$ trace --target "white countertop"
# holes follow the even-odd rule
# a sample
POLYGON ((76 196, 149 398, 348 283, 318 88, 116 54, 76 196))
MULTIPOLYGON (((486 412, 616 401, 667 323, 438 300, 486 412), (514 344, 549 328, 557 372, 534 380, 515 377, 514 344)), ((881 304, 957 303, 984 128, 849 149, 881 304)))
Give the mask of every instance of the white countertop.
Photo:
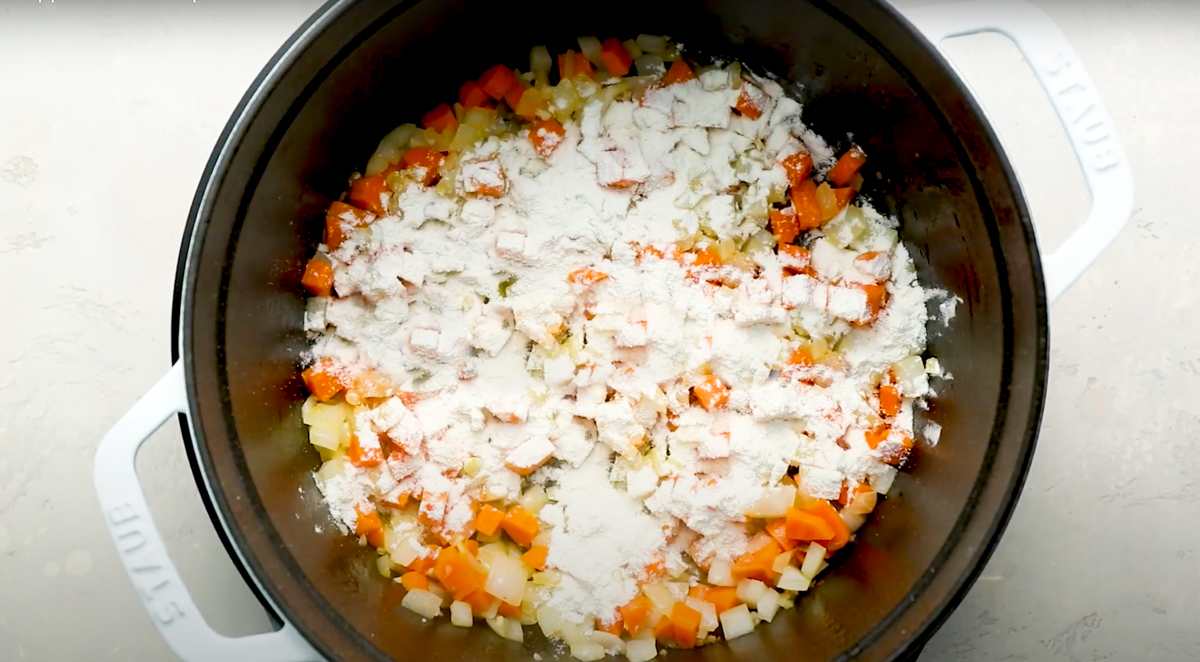
MULTIPOLYGON (((320 2, 221 2, 95 3, 19 0, 0 6, 0 282, 4 328, 0 338, 0 660, 174 660, 139 603, 102 525, 90 477, 94 449, 103 432, 169 367, 169 320, 178 245, 196 183, 223 124, 262 64, 320 2)), ((1199 657, 1200 536, 1190 528, 1200 509, 1200 339, 1200 290, 1195 246, 1200 245, 1200 201, 1192 198, 1197 136, 1195 76, 1200 60, 1200 3, 1043 2, 1085 62, 1123 140, 1136 177, 1138 204, 1132 224, 1114 246, 1053 308, 1051 381, 1039 447, 1022 501, 995 556, 965 601, 928 647, 922 662, 1009 660, 1173 660, 1199 657)), ((1025 186, 1043 240, 1053 245, 1085 216, 1087 195, 1060 128, 1013 47, 995 36, 970 38, 951 47, 992 113, 1025 186)), ((200 503, 174 424, 152 437, 138 460, 151 508, 185 580, 210 623, 229 635, 266 630, 265 617, 226 556, 200 503)))

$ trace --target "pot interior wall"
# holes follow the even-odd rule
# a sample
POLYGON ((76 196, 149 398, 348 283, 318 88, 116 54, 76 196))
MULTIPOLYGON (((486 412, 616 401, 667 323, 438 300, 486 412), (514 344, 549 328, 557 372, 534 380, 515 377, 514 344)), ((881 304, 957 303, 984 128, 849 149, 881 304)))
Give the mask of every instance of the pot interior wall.
POLYGON ((830 578, 756 635, 690 652, 672 652, 671 658, 828 660, 855 654, 866 660, 885 659, 937 619, 986 552, 1021 481, 1039 414, 1045 367, 1045 312, 1028 223, 1016 186, 991 134, 937 59, 889 11, 864 0, 840 3, 838 11, 820 3, 720 0, 682 4, 650 0, 619 0, 598 12, 571 11, 562 6, 427 0, 393 7, 371 2, 329 6, 298 44, 236 132, 236 145, 217 161, 190 254, 182 325, 198 434, 197 457, 210 477, 214 505, 264 590, 323 652, 339 659, 528 659, 533 650, 550 659, 562 653, 528 627, 524 646, 501 640, 485 629, 461 630, 442 621, 428 623, 397 607, 402 592, 373 572, 373 555, 339 534, 327 515, 309 473, 320 464, 300 422, 303 291, 298 280, 319 239, 324 210, 388 130, 455 96, 458 84, 497 62, 525 69, 530 45, 572 48, 575 35, 631 37, 640 32, 669 34, 696 52, 730 54, 798 85, 809 125, 843 149, 851 134, 870 154, 867 192, 878 207, 902 218, 902 233, 925 282, 944 287, 963 301, 948 328, 931 325, 930 349, 955 376, 942 384, 929 417, 943 425, 942 446, 922 450, 830 578))

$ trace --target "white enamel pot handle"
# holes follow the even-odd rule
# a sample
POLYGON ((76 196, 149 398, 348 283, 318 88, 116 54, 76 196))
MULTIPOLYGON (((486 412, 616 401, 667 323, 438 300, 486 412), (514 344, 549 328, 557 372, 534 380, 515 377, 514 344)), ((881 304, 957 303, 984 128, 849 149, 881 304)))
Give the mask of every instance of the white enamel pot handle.
POLYGON ((183 365, 179 361, 117 422, 101 441, 95 458, 94 480, 105 522, 114 541, 120 558, 152 620, 172 650, 185 662, 319 662, 323 659, 290 624, 275 632, 236 638, 220 635, 207 624, 198 610, 167 553, 161 537, 152 519, 135 470, 135 457, 142 443, 155 431, 178 413, 188 414, 183 365))
POLYGON ((965 2, 902 10, 902 14, 922 32, 946 56, 941 43, 948 38, 984 32, 997 32, 1010 38, 1018 47, 1047 94, 1068 136, 1091 193, 1092 205, 1087 219, 1055 252, 1042 256, 1048 300, 1054 301, 1102 254, 1129 221, 1133 213, 1134 191, 1132 172, 1110 118, 1078 57, 1052 19, 1037 7, 1023 0, 974 0, 965 2))

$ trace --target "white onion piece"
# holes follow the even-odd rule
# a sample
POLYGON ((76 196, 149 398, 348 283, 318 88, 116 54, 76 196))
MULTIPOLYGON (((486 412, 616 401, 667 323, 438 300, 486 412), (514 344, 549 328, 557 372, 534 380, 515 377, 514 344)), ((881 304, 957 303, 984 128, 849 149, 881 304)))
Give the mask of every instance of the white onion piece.
POLYGON ((590 641, 570 646, 570 650, 571 656, 583 662, 595 662, 605 657, 606 654, 604 648, 600 645, 590 641))
POLYGON ((785 516, 788 510, 794 503, 796 496, 796 490, 794 486, 782 485, 765 489, 762 496, 755 504, 751 506, 745 514, 750 517, 763 518, 776 518, 785 516))
POLYGON ((643 54, 642 50, 638 45, 635 39, 630 39, 623 42, 623 45, 631 57, 635 59, 643 54))
POLYGON ((377 569, 382 576, 390 579, 391 575, 392 562, 390 557, 386 555, 381 555, 376 558, 376 565, 377 569))
POLYGON ((578 626, 572 623, 563 620, 560 629, 560 638, 570 646, 588 644, 592 643, 578 626))
POLYGON ((630 662, 647 662, 655 658, 658 653, 655 640, 652 638, 637 638, 626 643, 626 656, 630 662))
POLYGON ((485 592, 510 604, 519 605, 522 601, 529 576, 527 566, 517 558, 497 555, 492 557, 486 581, 484 587, 485 592))
POLYGON ((643 589, 644 594, 648 597, 656 610, 661 613, 665 614, 670 612, 675 602, 677 601, 675 596, 671 591, 661 584, 656 584, 646 585, 643 589))
POLYGON ((748 543, 747 548, 747 552, 756 552, 771 544, 774 541, 772 537, 764 531, 761 531, 754 535, 748 543))
POLYGON ((601 56, 602 46, 600 40, 593 36, 578 37, 578 42, 582 53, 593 66, 600 68, 604 68, 604 62, 601 56))
POLYGON ((738 583, 736 593, 737 598, 745 603, 756 604, 766 590, 768 590, 765 584, 761 581, 748 579, 743 579, 738 583))
POLYGON ((851 501, 841 512, 842 514, 857 515, 866 515, 872 512, 875 508, 877 504, 877 493, 873 491, 859 493, 855 494, 851 501))
POLYGON ((450 611, 451 623, 456 626, 463 627, 471 627, 473 624, 473 617, 470 605, 464 602, 458 601, 453 601, 450 607, 450 611))
POLYGON ((754 628, 754 622, 746 605, 742 604, 737 606, 722 613, 719 617, 723 633, 726 639, 729 640, 751 633, 754 628))
POLYGON ((503 638, 518 642, 523 642, 523 631, 520 622, 500 616, 486 620, 488 625, 499 635, 503 638))
POLYGON ((928 377, 925 371, 924 363, 920 357, 913 355, 894 363, 891 367, 901 394, 907 397, 920 397, 928 391, 928 377))
POLYGON ((779 608, 779 594, 771 589, 767 589, 756 604, 756 611, 761 619, 768 622, 772 621, 779 608))
POLYGON ((877 494, 886 495, 890 490, 898 472, 894 467, 887 466, 871 477, 870 482, 872 487, 877 494))
POLYGON ((781 573, 786 567, 788 567, 793 557, 793 553, 790 551, 779 554, 774 560, 772 566, 772 571, 777 574, 781 573))
POLYGON ((434 581, 430 581, 428 591, 436 595, 441 599, 443 607, 448 607, 453 601, 450 595, 441 585, 434 581))
POLYGON ((816 542, 810 544, 805 556, 803 563, 800 569, 803 574, 811 579, 815 577, 818 573, 826 552, 826 548, 816 542))
POLYGON ((715 586, 735 586, 737 582, 732 578, 732 565, 731 561, 718 559, 713 561, 710 565, 707 577, 708 583, 715 586))
POLYGON ((527 511, 536 516, 549 501, 545 491, 540 485, 534 485, 525 491, 518 499, 518 504, 527 511))
POLYGON ((779 589, 789 591, 806 591, 811 585, 811 579, 807 577, 797 568, 793 566, 789 566, 783 570, 779 579, 776 584, 779 589))
POLYGON ((866 522, 866 516, 862 514, 849 513, 844 509, 838 514, 851 532, 855 532, 861 528, 866 522))
POLYGON ((425 618, 431 619, 440 615, 442 601, 440 597, 428 591, 419 589, 415 589, 408 592, 404 597, 401 603, 402 606, 425 618))
POLYGON ((482 613, 479 616, 485 619, 493 619, 497 617, 498 613, 498 609, 501 603, 501 601, 497 599, 493 599, 486 610, 482 613))
POLYGON ((667 45, 667 41, 665 37, 657 35, 640 34, 636 38, 636 43, 640 49, 646 53, 655 54, 662 54, 666 49, 667 45))
POLYGON ((410 538, 405 537, 398 540, 391 552, 392 561, 401 566, 407 567, 413 563, 420 555, 420 551, 416 545, 414 545, 410 538))
POLYGON ((716 629, 719 623, 714 604, 695 597, 688 597, 684 604, 701 614, 700 629, 702 633, 711 631, 716 629))
POLYGON ((626 648, 626 644, 620 637, 601 630, 596 630, 591 632, 588 636, 591 642, 600 645, 608 655, 624 655, 626 648))
POLYGON ((530 59, 530 70, 539 78, 548 76, 553 64, 550 54, 545 46, 536 46, 531 50, 530 59))
POLYGON ((559 633, 561 627, 562 621, 560 614, 550 606, 544 604, 537 608, 537 622, 543 633, 546 637, 550 637, 559 633))
POLYGON ((666 71, 666 67, 661 56, 653 54, 647 54, 639 57, 635 60, 636 69, 639 76, 650 76, 655 77, 663 75, 666 71))

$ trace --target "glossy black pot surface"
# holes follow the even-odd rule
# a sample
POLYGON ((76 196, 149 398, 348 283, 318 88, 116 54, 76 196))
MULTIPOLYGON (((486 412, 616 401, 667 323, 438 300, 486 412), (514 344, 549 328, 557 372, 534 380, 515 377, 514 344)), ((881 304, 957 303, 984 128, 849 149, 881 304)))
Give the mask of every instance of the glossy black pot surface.
POLYGON ((751 636, 691 651, 671 651, 671 660, 894 660, 920 647, 959 601, 985 563, 1015 504, 1033 451, 1046 384, 1048 333, 1043 280, 1029 215, 1011 168, 978 106, 931 45, 889 7, 873 0, 704 0, 692 3, 616 0, 586 12, 562 5, 431 0, 407 2, 333 1, 309 20, 266 68, 239 106, 216 148, 197 193, 180 259, 175 324, 177 350, 185 363, 192 416, 189 452, 214 522, 252 585, 331 660, 529 660, 535 651, 545 660, 566 656, 529 627, 524 645, 502 640, 485 628, 459 629, 442 620, 427 623, 398 606, 403 591, 373 571, 373 555, 332 527, 310 473, 320 464, 300 421, 303 291, 298 280, 319 239, 324 211, 386 132, 456 94, 457 85, 498 61, 522 68, 534 43, 564 51, 582 33, 627 38, 642 32, 670 35, 697 53, 731 55, 793 83, 810 126, 843 149, 851 135, 871 156, 866 192, 878 208, 897 215, 923 280, 963 299, 949 328, 931 325, 930 350, 955 377, 941 384, 929 417, 943 426, 942 445, 920 451, 835 570, 797 605, 751 636))

